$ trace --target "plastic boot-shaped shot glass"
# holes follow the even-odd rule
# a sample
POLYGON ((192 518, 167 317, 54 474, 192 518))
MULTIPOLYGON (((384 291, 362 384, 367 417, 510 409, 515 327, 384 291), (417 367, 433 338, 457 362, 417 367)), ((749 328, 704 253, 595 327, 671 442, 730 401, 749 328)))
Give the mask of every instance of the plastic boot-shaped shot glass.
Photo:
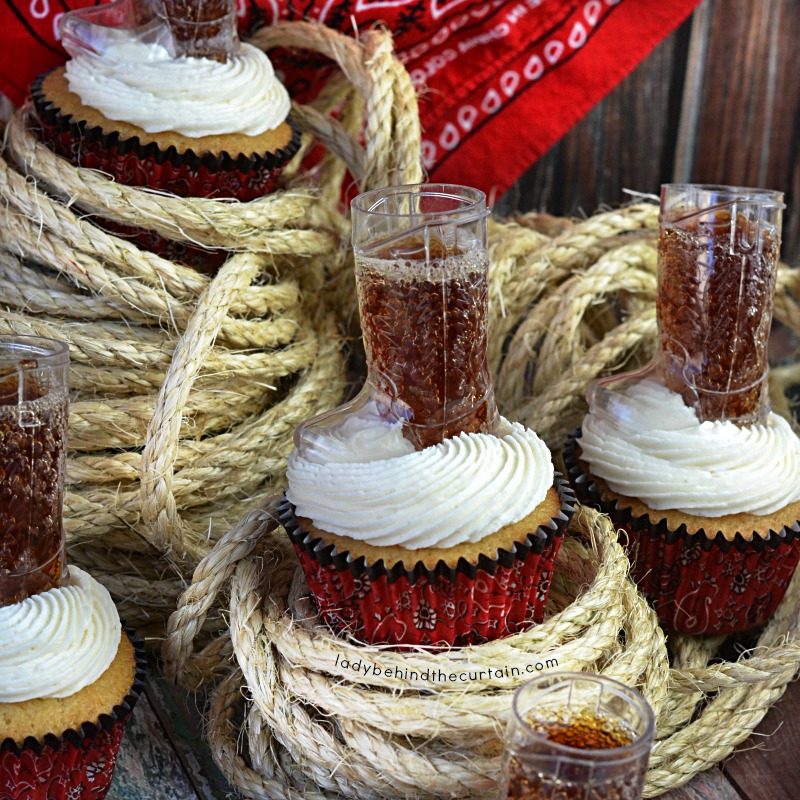
POLYGON ((66 459, 69 351, 65 343, 45 338, 2 335, 0 339, 0 605, 10 605, 38 593, 60 586, 65 575, 65 543, 62 525, 62 513, 66 459))
POLYGON ((772 315, 781 233, 782 193, 769 191, 686 185, 663 186, 660 223, 658 304, 659 344, 666 386, 682 395, 685 403, 694 407, 700 420, 730 420, 741 425, 763 422, 769 412, 767 347, 772 315))
POLYGON ((234 0, 149 0, 156 16, 166 22, 172 33, 175 49, 175 55, 199 58, 207 58, 225 63, 238 43, 236 27, 236 9, 234 0))
POLYGON ((492 432, 497 417, 488 362, 488 306, 486 220, 488 213, 483 192, 467 187, 431 184, 378 189, 358 196, 352 203, 353 239, 360 316, 368 367, 367 385, 359 402, 374 401, 384 416, 401 420, 405 437, 419 450, 459 434, 492 432))
POLYGON ((175 58, 207 58, 223 63, 239 49, 235 0, 114 0, 103 5, 74 10, 64 15, 60 27, 64 47, 73 57, 82 54, 102 54, 108 46, 120 44, 119 32, 125 30, 144 43, 161 45, 175 58))
POLYGON ((622 412, 620 394, 635 381, 654 380, 681 396, 686 405, 694 409, 700 421, 728 420, 742 426, 764 421, 770 409, 767 383, 768 369, 768 338, 771 325, 780 243, 783 204, 781 192, 737 187, 671 184, 662 186, 659 240, 657 315, 658 323, 658 352, 651 366, 638 373, 599 381, 590 388, 589 400, 617 416, 622 412))

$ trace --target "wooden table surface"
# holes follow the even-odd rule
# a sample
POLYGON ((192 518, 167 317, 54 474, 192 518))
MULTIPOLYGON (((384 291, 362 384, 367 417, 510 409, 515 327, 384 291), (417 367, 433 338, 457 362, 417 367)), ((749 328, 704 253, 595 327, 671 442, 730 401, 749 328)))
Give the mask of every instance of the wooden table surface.
MULTIPOLYGON (((198 729, 198 715, 193 697, 171 686, 152 669, 146 689, 126 730, 111 790, 107 796, 109 800, 222 800, 234 793, 215 766, 198 729)), ((798 800, 800 796, 800 682, 795 681, 776 705, 772 707, 753 736, 739 747, 736 753, 720 766, 697 776, 687 785, 661 796, 663 800, 798 800)))

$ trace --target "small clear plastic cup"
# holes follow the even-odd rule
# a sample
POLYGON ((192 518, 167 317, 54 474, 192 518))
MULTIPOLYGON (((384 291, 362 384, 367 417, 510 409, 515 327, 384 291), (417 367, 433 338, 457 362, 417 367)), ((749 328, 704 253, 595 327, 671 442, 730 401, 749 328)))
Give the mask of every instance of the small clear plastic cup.
POLYGON ((238 40, 235 4, 234 0, 149 0, 157 17, 167 24, 172 33, 176 56, 213 59, 224 63, 238 48, 238 40))
POLYGON ((642 795, 655 726, 653 712, 646 700, 635 690, 613 679, 589 673, 555 672, 532 679, 516 691, 506 732, 501 797, 511 800, 596 800, 638 800, 642 795))

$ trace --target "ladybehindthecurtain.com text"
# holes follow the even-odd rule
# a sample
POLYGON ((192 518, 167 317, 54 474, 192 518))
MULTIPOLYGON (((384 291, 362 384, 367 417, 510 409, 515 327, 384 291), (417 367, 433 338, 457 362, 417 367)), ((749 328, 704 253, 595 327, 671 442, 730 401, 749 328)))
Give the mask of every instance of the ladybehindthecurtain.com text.
POLYGON ((446 672, 437 668, 418 671, 397 666, 384 668, 358 659, 352 661, 337 655, 336 666, 354 671, 365 676, 392 678, 409 682, 427 682, 450 683, 487 680, 494 678, 513 678, 536 674, 545 670, 559 667, 557 659, 549 658, 526 665, 524 669, 516 666, 494 667, 485 667, 481 669, 470 668, 452 672, 446 672))

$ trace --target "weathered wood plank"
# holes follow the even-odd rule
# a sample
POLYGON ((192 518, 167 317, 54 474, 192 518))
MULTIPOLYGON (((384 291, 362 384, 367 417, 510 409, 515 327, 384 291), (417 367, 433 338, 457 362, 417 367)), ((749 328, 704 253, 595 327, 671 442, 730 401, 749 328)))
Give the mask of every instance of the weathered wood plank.
MULTIPOLYGON (((708 33, 711 16, 711 8, 708 2, 703 2, 695 11, 689 24, 690 32, 687 53, 687 62, 681 90, 682 97, 680 107, 677 111, 678 117, 678 129, 671 180, 680 183, 691 182, 698 128, 698 120, 701 108, 701 91, 704 75, 704 55, 708 46, 708 33)), ((675 75, 669 79, 677 83, 675 75)))
POLYGON ((800 741, 800 682, 791 683, 781 700, 772 707, 754 734, 724 765, 724 773, 747 800, 795 800, 800 794, 800 759, 797 752, 800 741))
POLYGON ((777 45, 777 26, 782 2, 754 3, 750 0, 707 0, 705 10, 708 20, 708 34, 707 45, 702 56, 704 66, 692 173, 695 180, 707 182, 743 183, 747 185, 762 185, 767 178, 764 154, 768 151, 775 100, 775 63, 770 51, 777 45))
POLYGON ((231 794, 232 790, 213 760, 208 744, 203 736, 201 726, 201 711, 204 701, 202 696, 195 697, 160 677, 152 676, 148 688, 154 707, 167 734, 193 785, 195 791, 200 800, 218 800, 231 794))
POLYGON ((800 4, 787 0, 781 3, 776 59, 776 99, 772 124, 772 135, 770 145, 771 158, 767 175, 767 184, 785 190, 788 207, 785 216, 783 236, 784 241, 783 252, 785 258, 793 265, 800 265, 800 153, 797 124, 800 117, 800 72, 797 67, 797 43, 800 39, 800 4))
POLYGON ((712 769, 699 774, 686 785, 670 791, 660 796, 660 800, 742 800, 742 798, 719 769, 712 769))
POLYGON ((138 701, 131 719, 127 725, 118 757, 112 784, 107 796, 107 800, 197 800, 197 795, 172 745, 167 733, 155 713, 149 696, 145 693, 138 701))
MULTIPOLYGON (((694 55, 702 60, 702 65, 693 64, 690 69, 700 69, 702 77, 697 104, 698 108, 690 177, 694 182, 728 183, 774 188, 786 192, 788 200, 800 199, 794 179, 799 171, 796 122, 800 104, 800 73, 796 65, 796 43, 800 34, 800 6, 792 0, 774 0, 754 3, 750 0, 706 0, 700 10, 707 23, 705 46, 694 55)), ((784 228, 784 254, 794 261, 798 257, 800 208, 789 207, 784 228)))

